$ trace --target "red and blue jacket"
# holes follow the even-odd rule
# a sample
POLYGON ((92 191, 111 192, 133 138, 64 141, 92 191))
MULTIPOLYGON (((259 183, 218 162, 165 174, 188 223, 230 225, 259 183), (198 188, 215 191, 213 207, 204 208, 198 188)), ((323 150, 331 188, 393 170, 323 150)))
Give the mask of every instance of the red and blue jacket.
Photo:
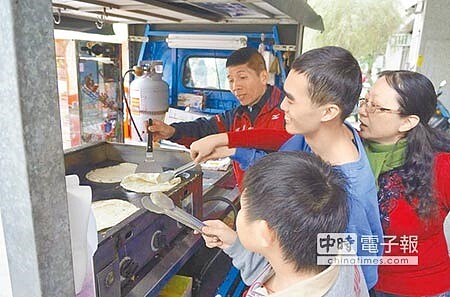
MULTIPOLYGON (((280 131, 271 136, 274 143, 278 145, 283 143, 292 136, 285 131, 284 112, 279 108, 285 94, 277 87, 268 85, 266 91, 258 102, 252 106, 240 106, 221 114, 216 115, 210 119, 204 118, 200 118, 194 121, 175 123, 171 125, 175 128, 175 133, 169 140, 189 147, 192 142, 199 139, 212 134, 257 129, 269 129, 280 131)), ((240 167, 238 163, 233 162, 234 172, 238 185, 241 185, 244 172, 240 167)))

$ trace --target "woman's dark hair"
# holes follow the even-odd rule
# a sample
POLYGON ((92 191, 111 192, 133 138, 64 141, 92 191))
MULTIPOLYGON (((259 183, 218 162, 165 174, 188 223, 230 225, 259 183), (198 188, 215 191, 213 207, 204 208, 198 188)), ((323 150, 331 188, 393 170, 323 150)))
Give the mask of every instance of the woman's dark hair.
POLYGON ((425 76, 416 72, 401 70, 397 71, 385 71, 380 73, 379 77, 384 77, 390 87, 392 87, 399 95, 398 102, 400 106, 401 115, 405 116, 412 115, 417 115, 420 119, 418 125, 408 132, 406 136, 407 142, 405 167, 400 171, 404 181, 407 201, 412 205, 414 205, 419 216, 426 218, 430 218, 437 205, 434 196, 433 184, 434 178, 433 170, 435 154, 439 152, 450 152, 450 137, 442 132, 429 126, 428 122, 436 110, 437 97, 432 82, 425 76))

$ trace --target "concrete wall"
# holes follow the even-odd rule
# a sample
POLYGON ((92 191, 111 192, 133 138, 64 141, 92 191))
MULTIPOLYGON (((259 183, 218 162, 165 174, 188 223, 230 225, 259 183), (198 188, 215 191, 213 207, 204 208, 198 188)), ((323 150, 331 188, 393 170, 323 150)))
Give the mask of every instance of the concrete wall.
MULTIPOLYGON (((422 63, 418 63, 416 70, 422 73, 431 79, 436 87, 444 78, 450 84, 450 2, 447 0, 427 0, 424 2, 423 23, 423 28, 413 34, 421 34, 418 55, 423 59, 422 63)), ((448 84, 441 99, 446 106, 450 107, 450 85, 448 84)))
POLYGON ((9 273, 9 268, 7 256, 6 251, 6 247, 3 229, 3 225, 1 217, 1 211, 0 213, 0 289, 1 287, 0 293, 0 297, 12 297, 11 281, 9 273))
MULTIPOLYGON (((0 143, 0 208, 4 241, 0 246, 3 251, 0 255, 3 263, 6 249, 10 282, 5 281, 6 286, 10 285, 14 297, 64 297, 75 296, 66 193, 64 175, 65 175, 57 91, 55 50, 53 35, 53 23, 51 1, 45 0, 0 0, 0 47, 2 51, 0 62, 2 69, 0 73, 0 128, 2 139, 0 143)), ((1 281, 0 292, 7 292, 1 281)), ((2 276, 6 273, 2 269, 2 276)))
MULTIPOLYGON (((416 65, 416 71, 422 73, 432 80, 436 88, 442 80, 447 80, 447 85, 444 89, 444 93, 440 98, 446 107, 450 107, 450 2, 447 0, 424 0, 424 8, 422 14, 418 16, 417 29, 413 34, 420 35, 420 43, 418 53, 415 57, 422 61, 416 65)), ((444 224, 444 230, 446 234, 448 246, 450 252, 450 213, 444 224)))

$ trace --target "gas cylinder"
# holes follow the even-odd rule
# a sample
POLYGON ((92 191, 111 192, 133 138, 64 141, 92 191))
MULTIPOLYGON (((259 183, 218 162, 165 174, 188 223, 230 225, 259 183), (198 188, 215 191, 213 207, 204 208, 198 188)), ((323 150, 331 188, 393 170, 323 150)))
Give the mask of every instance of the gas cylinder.
MULTIPOLYGON (((130 85, 130 104, 131 114, 142 137, 146 134, 144 123, 150 118, 155 119, 164 120, 165 113, 168 109, 169 88, 167 83, 162 80, 162 71, 158 72, 154 69, 159 69, 153 65, 146 71, 144 71, 143 75, 133 80, 130 85)), ((132 140, 138 141, 139 138, 134 128, 132 126, 132 140)))

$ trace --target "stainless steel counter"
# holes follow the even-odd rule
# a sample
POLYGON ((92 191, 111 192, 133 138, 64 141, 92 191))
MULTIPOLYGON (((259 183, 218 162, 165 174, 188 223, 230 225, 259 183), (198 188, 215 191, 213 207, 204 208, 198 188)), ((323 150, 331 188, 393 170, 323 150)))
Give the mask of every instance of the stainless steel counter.
MULTIPOLYGON (((94 257, 94 267, 97 284, 97 295, 101 297, 130 296, 156 296, 161 289, 169 280, 203 244, 203 239, 186 228, 182 228, 174 221, 168 217, 148 212, 144 208, 135 213, 117 225, 104 232, 99 233, 99 247, 94 257), (156 239, 161 248, 155 249, 151 248, 156 239)), ((122 162, 141 163, 145 157, 145 146, 101 142, 97 144, 81 147, 65 152, 66 174, 77 174, 80 179, 80 183, 90 185, 93 192, 93 201, 113 198, 127 200, 141 208, 140 199, 144 195, 127 191, 120 187, 119 183, 111 184, 101 184, 88 181, 85 177, 86 173, 93 169, 114 165, 122 162)), ((182 200, 188 197, 193 200, 192 213, 202 219, 223 217, 229 209, 229 205, 223 202, 212 201, 203 204, 203 200, 213 197, 222 197, 236 203, 239 192, 229 180, 232 175, 231 169, 225 172, 215 171, 204 171, 198 166, 182 177, 182 183, 166 193, 180 206, 182 200)), ((154 155, 156 160, 161 163, 164 169, 170 169, 178 167, 190 161, 189 153, 162 149, 155 149, 154 155)))

